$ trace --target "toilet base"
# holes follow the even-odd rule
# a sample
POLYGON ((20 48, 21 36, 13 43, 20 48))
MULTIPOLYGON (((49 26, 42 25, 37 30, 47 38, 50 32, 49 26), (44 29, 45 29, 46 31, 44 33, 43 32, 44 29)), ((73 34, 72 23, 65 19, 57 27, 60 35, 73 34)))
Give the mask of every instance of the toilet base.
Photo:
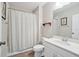
POLYGON ((34 57, 44 57, 43 51, 39 51, 41 52, 36 52, 34 53, 34 57))

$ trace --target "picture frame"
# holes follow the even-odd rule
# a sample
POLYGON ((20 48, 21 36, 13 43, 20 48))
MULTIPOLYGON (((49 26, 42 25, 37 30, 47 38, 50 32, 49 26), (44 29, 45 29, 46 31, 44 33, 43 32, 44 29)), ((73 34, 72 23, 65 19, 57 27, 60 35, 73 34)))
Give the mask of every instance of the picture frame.
POLYGON ((67 25, 67 17, 63 17, 62 19, 61 17, 61 25, 64 26, 62 25, 67 25))

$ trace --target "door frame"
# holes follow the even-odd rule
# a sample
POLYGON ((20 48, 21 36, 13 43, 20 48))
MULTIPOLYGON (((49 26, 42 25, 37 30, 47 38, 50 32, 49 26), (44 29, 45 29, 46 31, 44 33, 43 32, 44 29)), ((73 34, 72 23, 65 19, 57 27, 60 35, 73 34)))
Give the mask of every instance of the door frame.
POLYGON ((73 19, 74 21, 73 17, 75 16, 79 16, 79 14, 75 14, 73 15, 72 16, 72 31, 71 35, 72 33, 72 38, 77 39, 79 39, 79 38, 74 38, 73 35, 74 35, 73 28, 73 19))

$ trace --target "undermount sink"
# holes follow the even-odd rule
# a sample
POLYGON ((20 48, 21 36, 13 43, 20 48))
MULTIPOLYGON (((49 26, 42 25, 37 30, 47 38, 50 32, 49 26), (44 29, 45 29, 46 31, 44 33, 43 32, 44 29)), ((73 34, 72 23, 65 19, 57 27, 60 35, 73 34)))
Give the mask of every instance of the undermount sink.
POLYGON ((61 44, 70 46, 71 44, 67 41, 58 40, 54 40, 54 42, 61 44))
POLYGON ((67 46, 75 48, 75 47, 79 48, 79 44, 69 41, 65 41, 58 39, 53 38, 55 39, 53 40, 52 41, 61 45, 67 46))

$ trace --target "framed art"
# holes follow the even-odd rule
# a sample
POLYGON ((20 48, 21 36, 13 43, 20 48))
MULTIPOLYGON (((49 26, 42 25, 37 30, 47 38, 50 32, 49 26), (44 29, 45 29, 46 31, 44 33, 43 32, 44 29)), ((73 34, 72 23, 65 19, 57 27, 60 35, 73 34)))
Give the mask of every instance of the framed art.
POLYGON ((67 25, 67 17, 63 17, 62 19, 61 17, 61 25, 67 25))

